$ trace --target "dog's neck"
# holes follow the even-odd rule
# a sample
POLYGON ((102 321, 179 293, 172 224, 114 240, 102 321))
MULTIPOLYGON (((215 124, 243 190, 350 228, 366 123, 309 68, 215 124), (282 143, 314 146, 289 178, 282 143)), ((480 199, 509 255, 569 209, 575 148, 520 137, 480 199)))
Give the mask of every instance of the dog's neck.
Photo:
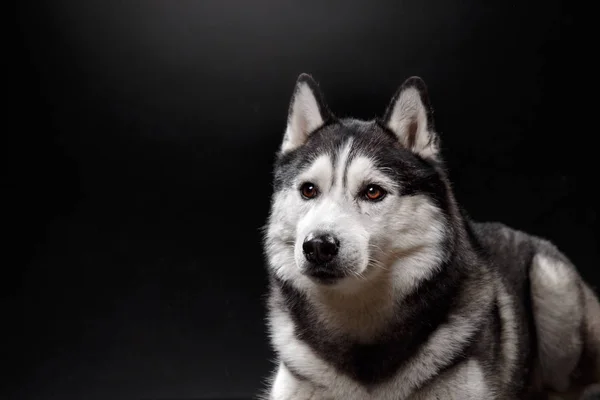
POLYGON ((333 287, 316 285, 304 294, 304 300, 309 307, 313 316, 321 326, 332 333, 363 342, 368 342, 399 322, 407 311, 403 307, 404 300, 415 293, 424 281, 435 278, 446 267, 443 258, 437 254, 434 258, 432 249, 422 248, 403 254, 392 263, 389 268, 376 270, 371 275, 367 274, 365 279, 355 279, 351 285, 346 286, 342 285, 333 287), (418 266, 430 271, 429 275, 407 277, 404 271, 409 270, 418 270, 418 266))
POLYGON ((315 286, 310 292, 307 299, 311 304, 319 320, 330 330, 337 333, 354 337, 358 339, 367 339, 375 335, 387 325, 388 321, 392 320, 395 312, 397 299, 392 277, 390 271, 381 271, 382 273, 370 279, 362 280, 350 290, 315 286))

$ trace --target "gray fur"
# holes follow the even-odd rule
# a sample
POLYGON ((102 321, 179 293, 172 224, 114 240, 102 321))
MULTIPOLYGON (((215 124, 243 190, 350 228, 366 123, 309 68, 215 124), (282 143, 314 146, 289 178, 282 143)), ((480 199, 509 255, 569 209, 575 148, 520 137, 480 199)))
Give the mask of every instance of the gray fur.
POLYGON ((600 303, 590 287, 582 280, 572 263, 549 242, 496 223, 473 223, 457 205, 439 151, 439 138, 434 129, 425 86, 419 78, 411 78, 399 89, 382 120, 368 121, 335 118, 325 104, 317 85, 308 75, 301 75, 292 99, 286 132, 276 165, 272 207, 265 234, 265 250, 270 271, 269 330, 279 363, 264 397, 272 400, 295 399, 490 399, 539 398, 551 392, 591 397, 592 383, 600 383, 600 303), (332 235, 340 246, 333 259, 322 266, 332 278, 322 279, 312 275, 313 262, 306 257, 303 242, 317 233, 332 235), (365 197, 365 190, 375 184, 385 195, 372 201, 365 197), (300 188, 307 182, 318 189, 314 198, 302 197, 300 188))

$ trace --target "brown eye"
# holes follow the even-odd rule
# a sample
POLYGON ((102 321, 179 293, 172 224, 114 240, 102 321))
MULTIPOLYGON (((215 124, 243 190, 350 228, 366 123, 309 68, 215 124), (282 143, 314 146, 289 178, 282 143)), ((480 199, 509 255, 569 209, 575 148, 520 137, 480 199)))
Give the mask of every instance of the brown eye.
POLYGON ((385 196, 386 192, 380 187, 376 185, 369 185, 366 189, 364 194, 367 200, 374 201, 380 200, 385 196))
POLYGON ((309 182, 305 183, 301 186, 301 193, 303 197, 307 199, 311 199, 316 197, 318 193, 317 189, 315 185, 309 182))

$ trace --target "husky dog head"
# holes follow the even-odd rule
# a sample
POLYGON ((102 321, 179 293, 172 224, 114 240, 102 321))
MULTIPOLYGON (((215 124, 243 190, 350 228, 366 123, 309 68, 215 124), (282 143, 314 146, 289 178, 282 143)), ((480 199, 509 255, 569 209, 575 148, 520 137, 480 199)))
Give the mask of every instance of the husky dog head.
POLYGON ((447 185, 441 168, 438 137, 435 133, 425 85, 420 78, 414 77, 407 79, 396 93, 382 119, 367 121, 336 118, 326 105, 316 82, 309 75, 303 74, 298 78, 289 109, 287 127, 275 165, 274 192, 269 220, 266 228, 265 247, 270 269, 275 278, 289 283, 298 289, 351 290, 372 281, 391 276, 398 285, 409 287, 434 273, 444 258, 443 248, 449 236, 447 185))

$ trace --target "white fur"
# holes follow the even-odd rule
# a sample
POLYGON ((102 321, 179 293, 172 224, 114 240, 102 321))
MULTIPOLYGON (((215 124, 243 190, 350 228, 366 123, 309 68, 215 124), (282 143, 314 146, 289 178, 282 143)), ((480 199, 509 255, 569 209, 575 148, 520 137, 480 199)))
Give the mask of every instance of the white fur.
POLYGON ((579 293, 578 278, 575 270, 569 265, 557 259, 540 253, 534 257, 530 274, 533 305, 538 341, 539 358, 544 382, 552 389, 560 392, 568 389, 570 382, 569 375, 575 368, 582 350, 582 339, 579 333, 583 316, 579 296, 566 296, 565 293, 579 293))
MULTIPOLYGON (((348 193, 355 194, 362 189, 365 183, 377 183, 388 188, 394 188, 394 182, 391 180, 378 169, 374 167, 374 160, 372 160, 367 157, 359 155, 353 159, 351 164, 348 167, 347 175, 348 193)), ((339 179, 343 178, 344 165, 340 165, 338 169, 339 179)))
POLYGON ((392 113, 387 123, 388 128, 394 132, 403 145, 423 157, 433 158, 439 150, 431 139, 434 134, 428 130, 427 111, 422 101, 418 90, 413 87, 408 87, 401 92, 394 104, 392 113))
POLYGON ((297 186, 304 182, 311 182, 317 185, 321 191, 328 192, 331 187, 333 171, 332 158, 327 154, 322 154, 315 159, 307 170, 297 176, 294 185, 297 186))
MULTIPOLYGON (((336 185, 337 190, 336 190, 335 194, 339 197, 344 195, 343 191, 343 187, 342 183, 344 179, 344 173, 349 160, 350 153, 352 148, 353 139, 348 139, 345 143, 337 152, 337 160, 335 173, 336 185)), ((349 174, 348 178, 350 179, 353 177, 349 174)))
POLYGON ((288 117, 288 121, 283 143, 281 147, 281 152, 285 153, 294 149, 305 143, 310 133, 323 125, 324 121, 322 116, 315 96, 308 84, 304 82, 300 82, 297 87, 292 102, 290 115, 288 117))
POLYGON ((387 230, 395 236, 386 237, 385 240, 391 240, 390 247, 394 250, 390 253, 394 258, 389 267, 394 273, 394 283, 397 291, 397 295, 401 297, 410 292, 422 281, 433 275, 438 269, 443 260, 442 250, 440 245, 447 235, 444 226, 441 222, 441 211, 425 196, 418 195, 403 198, 393 213, 388 219, 387 230))
POLYGON ((435 380, 429 385, 409 398, 412 400, 453 399, 458 400, 492 400, 496 398, 493 392, 486 384, 483 371, 481 367, 477 361, 472 360, 459 365, 452 369, 435 380))
POLYGON ((515 367, 518 356, 518 348, 519 338, 517 334, 517 323, 515 316, 513 300, 508 294, 506 289, 501 282, 498 288, 497 297, 500 317, 502 325, 502 345, 503 359, 502 378, 505 383, 509 385, 515 367))
POLYGON ((297 380, 284 365, 285 364, 280 363, 271 389, 270 400, 316 400, 321 399, 313 386, 310 383, 297 380))

